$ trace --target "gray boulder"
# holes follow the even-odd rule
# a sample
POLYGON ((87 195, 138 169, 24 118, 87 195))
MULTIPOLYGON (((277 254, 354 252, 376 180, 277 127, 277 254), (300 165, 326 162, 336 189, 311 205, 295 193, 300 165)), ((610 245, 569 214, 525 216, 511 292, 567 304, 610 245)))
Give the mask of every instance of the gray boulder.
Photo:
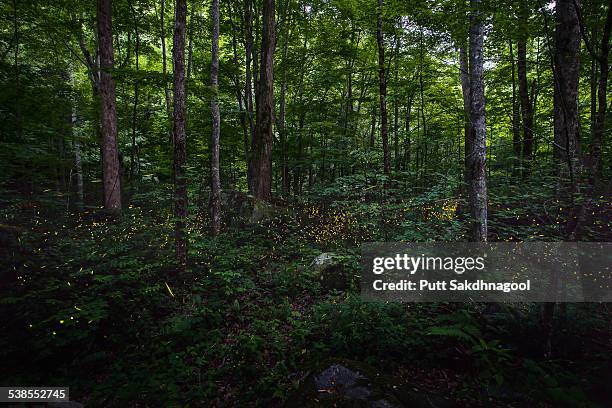
POLYGON ((349 288, 349 277, 338 258, 334 253, 322 253, 313 260, 310 265, 311 270, 317 275, 321 283, 322 288, 326 291, 336 290, 337 291, 343 291, 349 288))

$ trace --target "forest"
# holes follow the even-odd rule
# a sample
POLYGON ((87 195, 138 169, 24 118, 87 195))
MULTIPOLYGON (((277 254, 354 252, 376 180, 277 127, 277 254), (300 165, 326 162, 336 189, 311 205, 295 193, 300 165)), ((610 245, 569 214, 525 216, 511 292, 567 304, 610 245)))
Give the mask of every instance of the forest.
POLYGON ((70 386, 70 401, 49 407, 612 407, 612 312, 607 302, 486 303, 365 301, 360 293, 362 244, 371 243, 612 242, 612 101, 609 85, 612 0, 1 0, 0 9, 0 387, 70 386))

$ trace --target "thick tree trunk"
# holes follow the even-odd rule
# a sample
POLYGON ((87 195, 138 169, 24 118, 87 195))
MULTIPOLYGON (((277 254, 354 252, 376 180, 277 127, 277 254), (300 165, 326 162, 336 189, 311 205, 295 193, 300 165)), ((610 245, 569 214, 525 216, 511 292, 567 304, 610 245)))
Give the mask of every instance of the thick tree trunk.
POLYGON ((263 9, 262 46, 261 56, 260 75, 257 92, 258 96, 256 110, 256 125, 253 146, 253 151, 255 186, 255 196, 261 200, 271 200, 272 166, 271 155, 272 149, 274 114, 274 95, 273 78, 274 64, 273 57, 275 49, 275 0, 263 0, 263 9))
POLYGON ((112 0, 98 0, 97 20, 98 26, 98 38, 100 61, 100 72, 101 120, 103 155, 104 206, 107 211, 118 214, 121 210, 121 190, 120 167, 117 143, 117 117, 116 106, 115 83, 111 73, 114 63, 112 29, 112 0))
POLYGON ((212 0, 211 14, 212 18, 212 40, 211 63, 211 84, 212 98, 211 102, 212 124, 211 151, 211 187, 210 210, 212 225, 212 235, 216 236, 220 233, 221 223, 220 173, 219 164, 220 122, 220 114, 218 100, 218 82, 219 60, 219 0, 212 0))
POLYGON ((383 148, 384 173, 386 174, 390 173, 390 164, 388 140, 388 126, 387 119, 386 96, 387 91, 386 87, 385 64, 382 19, 383 0, 378 0, 377 33, 378 55, 379 88, 380 100, 381 132, 381 136, 383 148))
POLYGON ((474 137, 472 149, 472 157, 470 171, 470 206, 473 225, 471 237, 474 242, 487 242, 487 191, 486 168, 486 132, 485 109, 485 100, 483 74, 483 55, 484 25, 482 17, 481 4, 482 0, 470 0, 471 9, 470 22, 470 49, 469 53, 470 83, 470 115, 474 137))
POLYGON ((557 22, 555 37, 554 72, 555 76, 554 81, 554 156, 559 162, 563 169, 567 164, 567 172, 562 171, 562 173, 568 174, 573 185, 579 170, 578 166, 579 142, 578 99, 580 35, 579 23, 573 0, 557 0, 555 13, 557 22))
POLYGON ((173 86, 174 104, 173 127, 174 153, 174 164, 175 204, 174 208, 175 224, 175 239, 176 257, 180 272, 184 272, 187 260, 187 240, 185 231, 187 211, 187 190, 185 170, 186 158, 186 130, 185 126, 186 108, 185 73, 185 41, 187 5, 186 0, 175 0, 175 18, 172 55, 173 59, 174 82, 173 86))
POLYGON ((460 54, 459 58, 460 66, 460 72, 464 111, 464 182, 469 191, 470 179, 470 174, 472 154, 473 138, 470 115, 470 86, 469 69, 468 44, 466 43, 460 47, 460 54))

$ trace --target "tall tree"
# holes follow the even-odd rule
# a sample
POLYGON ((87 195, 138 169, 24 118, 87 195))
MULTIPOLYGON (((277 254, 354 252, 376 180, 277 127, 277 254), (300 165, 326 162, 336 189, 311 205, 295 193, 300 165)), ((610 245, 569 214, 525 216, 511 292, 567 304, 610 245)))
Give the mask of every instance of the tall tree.
POLYGON ((381 128, 381 136, 383 148, 384 173, 386 174, 390 173, 390 162, 388 140, 388 125, 387 118, 386 95, 387 92, 386 87, 385 62, 382 12, 383 14, 383 0, 378 0, 377 31, 378 59, 379 84, 381 128))
POLYGON ((520 130, 520 115, 518 105, 516 87, 516 77, 515 60, 513 50, 513 43, 510 39, 509 46, 511 64, 512 86, 512 131, 513 139, 514 163, 513 174, 517 173, 518 167, 518 163, 521 157, 522 148, 520 130))
POLYGON ((211 169, 211 186, 210 209, 212 224, 212 235, 216 236, 219 234, 221 225, 220 214, 221 209, 220 190, 219 152, 220 126, 220 114, 218 100, 218 82, 219 60, 219 0, 212 0, 211 12, 212 20, 212 39, 211 62, 211 86, 212 96, 211 101, 212 123, 211 154, 210 171, 211 169))
POLYGON ((555 41, 554 66, 554 156, 563 165, 567 165, 568 174, 574 183, 578 164, 579 144, 578 102, 580 33, 578 18, 573 0, 557 0, 555 11, 556 20, 555 41))
POLYGON ((253 97, 252 83, 253 75, 251 69, 254 43, 253 34, 252 0, 245 0, 244 4, 245 46, 245 100, 246 110, 249 127, 249 135, 248 146, 246 146, 247 182, 250 193, 254 194, 255 190, 254 177, 254 169, 252 157, 249 151, 254 142, 253 97))
POLYGON ((116 105, 115 84, 112 74, 114 62, 112 27, 112 0, 98 0, 97 17, 98 41, 100 64, 100 91, 101 107, 100 111, 102 138, 104 199, 104 206, 107 211, 118 214, 121 210, 121 190, 120 167, 117 143, 117 118, 116 105))
POLYGON ((273 59, 276 41, 275 30, 275 0, 263 0, 263 9, 261 58, 257 88, 256 125, 252 148, 253 158, 253 173, 256 197, 263 200, 271 200, 272 170, 272 149, 274 114, 274 63, 273 59))
POLYGON ((527 42, 529 35, 528 26, 529 12, 529 6, 526 0, 521 0, 519 12, 519 38, 517 44, 517 61, 519 89, 523 135, 523 158, 529 163, 532 157, 533 151, 533 108, 531 99, 529 93, 527 75, 527 42))
POLYGON ((483 73, 484 65, 483 57, 484 25, 482 14, 482 0, 470 0, 471 11, 470 16, 469 47, 470 109, 470 114, 473 136, 473 141, 470 164, 470 211, 473 223, 471 237, 474 242, 487 242, 487 200, 486 159, 486 135, 485 102, 483 73))
POLYGON ((174 89, 173 137, 174 143, 174 165, 175 203, 174 207, 175 225, 175 241, 176 257, 179 267, 179 271, 183 272, 186 266, 187 254, 187 240, 185 230, 187 211, 187 190, 185 170, 186 156, 186 129, 185 125, 186 109, 185 68, 185 48, 186 26, 187 4, 186 0, 175 0, 175 18, 172 55, 173 55, 174 89))
POLYGON ((465 41, 460 47, 459 59, 461 84, 463 101, 464 117, 464 182, 469 191, 470 188, 470 174, 472 154, 473 138, 470 114, 470 88, 469 65, 469 46, 468 41, 465 41))
POLYGON ((591 154, 593 161, 592 165, 594 178, 600 178, 602 175, 603 167, 601 153, 605 130, 605 123, 606 119, 609 66, 610 38, 612 23, 612 0, 608 0, 608 8, 602 36, 599 51, 595 50, 594 46, 587 36, 578 1, 574 0, 574 4, 579 22, 581 34, 584 40, 586 46, 593 60, 592 75, 595 79, 597 70, 595 67, 598 61, 600 76, 597 91, 593 93, 594 87, 592 89, 592 112, 595 112, 595 101, 593 97, 595 93, 597 101, 599 106, 595 115, 592 129, 591 154))

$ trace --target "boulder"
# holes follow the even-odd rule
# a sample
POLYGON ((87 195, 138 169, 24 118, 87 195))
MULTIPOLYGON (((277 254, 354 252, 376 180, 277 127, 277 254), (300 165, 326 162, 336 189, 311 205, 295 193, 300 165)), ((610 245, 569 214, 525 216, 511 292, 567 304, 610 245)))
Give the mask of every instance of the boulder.
POLYGON ((395 396, 379 384, 379 375, 376 370, 364 364, 349 360, 335 359, 327 362, 306 378, 295 395, 287 400, 286 408, 301 407, 307 408, 316 407, 330 407, 347 408, 351 407, 392 408, 403 408, 404 406, 395 396))
POLYGON ((278 215, 278 208, 266 202, 246 193, 240 191, 227 189, 221 191, 221 206, 224 213, 225 220, 231 224, 237 224, 244 222, 251 224, 255 224, 272 219, 278 215))
POLYGON ((300 407, 311 408, 318 407, 359 408, 363 407, 374 408, 449 408, 455 406, 450 400, 441 396, 423 390, 400 379, 385 375, 373 367, 361 362, 345 359, 334 358, 323 363, 306 378, 294 395, 289 398, 285 404, 286 408, 300 407))
POLYGON ((330 290, 343 291, 349 288, 349 278, 338 258, 334 253, 322 253, 313 260, 310 265, 311 270, 319 277, 322 287, 326 291, 332 291, 330 290))

